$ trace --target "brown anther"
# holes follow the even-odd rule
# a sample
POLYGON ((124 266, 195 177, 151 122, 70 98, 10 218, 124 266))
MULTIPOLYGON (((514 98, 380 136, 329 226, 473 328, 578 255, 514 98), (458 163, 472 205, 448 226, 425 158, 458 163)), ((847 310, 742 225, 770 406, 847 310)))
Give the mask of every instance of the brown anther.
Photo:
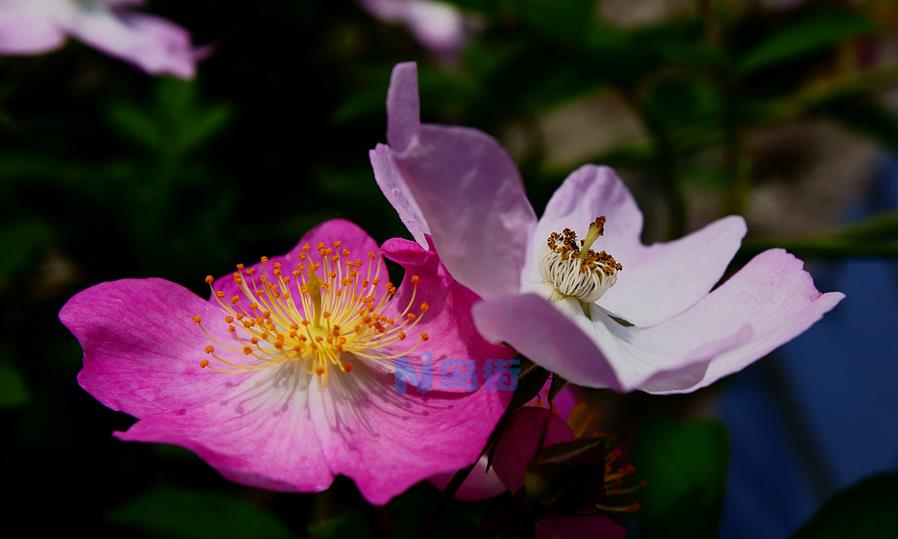
POLYGON ((212 275, 208 275, 205 277, 205 281, 206 283, 211 285, 214 281, 214 277, 212 275))
POLYGON ((421 333, 420 336, 421 340, 424 341, 428 341, 429 339, 429 335, 426 333, 421 333))
POLYGON ((201 316, 197 315, 195 315, 192 317, 192 321, 196 324, 200 324, 202 319, 201 316))
POLYGON ((206 345, 204 349, 205 353, 210 354, 214 351, 214 347, 211 345, 206 345))
POLYGON ((234 320, 235 319, 231 316, 229 315, 224 318, 224 321, 229 324, 233 322, 234 320))
POLYGON ((216 291, 216 293, 215 293, 218 298, 223 298, 225 295, 226 294, 222 291, 216 291))
POLYGON ((351 372, 352 368, 352 364, 348 364, 348 363, 343 365, 342 369, 344 373, 348 373, 351 372))
POLYGON ((252 348, 248 346, 245 346, 243 349, 243 353, 246 355, 250 355, 252 352, 252 348))
POLYGON ((269 260, 270 259, 266 256, 262 256, 260 259, 260 261, 262 264, 266 264, 269 260))
POLYGON ((243 271, 245 267, 244 264, 236 264, 236 269, 241 272, 243 271))
POLYGON ((429 309, 429 305, 426 303, 422 303, 420 306, 420 311, 423 313, 428 311, 429 309))
POLYGON ((202 368, 205 368, 209 366, 209 361, 205 359, 204 359, 202 360, 201 360, 199 365, 201 369, 202 368))

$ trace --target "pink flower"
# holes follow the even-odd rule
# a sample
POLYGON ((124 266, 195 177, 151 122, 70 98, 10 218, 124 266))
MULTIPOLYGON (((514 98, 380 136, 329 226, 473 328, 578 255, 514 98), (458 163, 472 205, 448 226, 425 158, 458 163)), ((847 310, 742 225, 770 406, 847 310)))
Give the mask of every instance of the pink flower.
POLYGON ((455 279, 485 299, 473 308, 477 328, 491 342, 507 342, 536 363, 578 385, 626 391, 637 389, 652 393, 691 392, 742 369, 806 330, 845 297, 840 293, 820 294, 800 260, 778 248, 761 254, 712 292, 740 245, 747 228, 741 217, 726 217, 676 241, 646 246, 641 243, 642 215, 624 184, 609 168, 587 165, 570 175, 552 197, 541 219, 537 220, 512 160, 494 139, 474 129, 420 124, 415 64, 401 64, 395 67, 388 97, 388 142, 370 152, 377 183, 418 242, 430 236, 439 256, 455 279))
POLYGON ((421 380, 407 379, 402 392, 396 382, 403 360, 418 369, 435 369, 451 358, 469 358, 481 365, 486 359, 509 357, 509 349, 486 344, 477 334, 469 314, 474 295, 449 277, 434 253, 406 240, 390 239, 381 249, 362 229, 344 220, 327 221, 307 233, 293 251, 217 279, 207 278, 214 293, 205 301, 179 285, 160 279, 130 279, 103 283, 77 294, 61 309, 60 318, 78 339, 84 351, 84 367, 77 378, 82 387, 108 407, 131 414, 139 419, 128 431, 115 434, 122 440, 171 444, 189 448, 230 479, 248 485, 282 491, 323 491, 338 473, 352 478, 368 501, 381 505, 413 484, 436 473, 458 469, 477 459, 489 434, 507 405, 509 393, 497 391, 488 381, 470 389, 431 388, 421 380), (407 270, 402 283, 397 289, 390 282, 381 253, 407 270))
POLYGON ((0 0, 0 54, 15 55, 28 55, 45 53, 62 47, 68 36, 72 36, 110 55, 132 63, 151 74, 168 74, 183 78, 193 78, 195 70, 195 63, 208 52, 191 46, 189 32, 167 20, 131 11, 128 7, 143 4, 143 0, 0 0))
POLYGON ((450 56, 459 52, 465 45, 472 22, 460 10, 448 3, 431 0, 360 0, 362 6, 371 14, 382 21, 399 23, 407 27, 418 42, 425 47, 435 53, 450 56))

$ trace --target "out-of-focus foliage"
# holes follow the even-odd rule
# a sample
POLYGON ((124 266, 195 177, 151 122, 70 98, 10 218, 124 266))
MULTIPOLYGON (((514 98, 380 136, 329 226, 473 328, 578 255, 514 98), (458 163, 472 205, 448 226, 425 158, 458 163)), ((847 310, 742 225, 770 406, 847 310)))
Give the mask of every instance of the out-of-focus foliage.
POLYGON ((820 507, 816 515, 795 534, 795 539, 858 539, 870 537, 893 537, 898 535, 898 524, 895 517, 895 511, 898 506, 898 474, 892 473, 869 478, 839 493, 820 507))
MULTIPOLYGON (((191 83, 151 77, 77 43, 43 57, 0 58, 0 387, 0 412, 5 420, 3 466, 12 520, 21 517, 34 536, 62 522, 71 535, 98 535, 101 530, 156 537, 236 536, 409 537, 429 525, 442 537, 459 537, 515 506, 508 495, 478 505, 443 500, 433 486, 422 484, 382 508, 367 507, 350 482, 340 478, 326 495, 282 495, 231 485, 189 453, 115 441, 110 432, 127 429, 133 419, 105 409, 77 386, 80 350, 55 317, 62 303, 75 292, 103 280, 160 275, 205 294, 201 276, 229 272, 234 263, 287 251, 304 231, 326 218, 343 217, 359 222, 379 240, 407 234, 373 181, 366 152, 385 137, 384 97, 392 64, 405 60, 419 61, 424 120, 474 126, 503 139, 515 154, 533 201, 545 202, 564 176, 583 161, 619 166, 648 211, 647 240, 678 234, 718 214, 745 211, 757 185, 802 174, 802 163, 791 154, 759 151, 753 136, 796 122, 836 122, 883 147, 898 149, 898 124, 882 96, 898 79, 898 60, 884 52, 898 25, 898 10, 889 2, 818 1, 787 9, 763 8, 755 2, 706 0, 634 25, 609 15, 610 3, 587 0, 455 0, 455 4, 479 20, 479 29, 458 59, 437 58, 419 47, 403 27, 379 23, 351 2, 273 0, 260 3, 154 0, 150 10, 190 28, 198 43, 212 43, 214 51, 191 83), (700 197, 712 209, 698 213, 700 197)), ((626 409, 616 421, 643 479, 641 529, 645 537, 661 536, 672 527, 701 537, 714 536, 727 458, 725 433, 717 423, 648 423, 634 439, 626 409)), ((897 257, 895 215, 853 229, 787 240, 800 252, 838 257, 854 254, 897 257)), ((537 394, 549 376, 539 368, 523 378, 517 405, 537 394)), ((627 408, 632 402, 600 393, 609 409, 627 408)), ((850 504, 863 493, 835 499, 829 510, 850 504)), ((663 406, 687 409, 684 401, 672 400, 663 406)))
POLYGON ((291 537, 288 528, 276 518, 253 503, 215 491, 179 489, 161 487, 150 491, 116 508, 109 516, 113 522, 148 533, 153 536, 163 538, 189 538, 202 536, 239 539, 250 537, 263 537, 273 539, 283 539, 291 537))
POLYGON ((648 538, 669 537, 673 529, 678 537, 712 538, 717 536, 728 464, 728 442, 724 425, 714 420, 698 420, 683 424, 659 419, 644 423, 636 440, 633 458, 640 476, 648 484, 639 494, 641 505, 639 519, 642 536, 648 538))

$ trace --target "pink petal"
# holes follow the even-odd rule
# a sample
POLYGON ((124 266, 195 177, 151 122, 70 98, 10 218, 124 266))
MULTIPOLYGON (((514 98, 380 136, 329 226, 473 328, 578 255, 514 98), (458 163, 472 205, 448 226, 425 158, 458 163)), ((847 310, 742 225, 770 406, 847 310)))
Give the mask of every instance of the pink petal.
POLYGON ((523 486, 525 471, 541 447, 573 440, 572 432, 565 422, 554 413, 544 408, 527 406, 515 411, 504 430, 495 451, 493 464, 497 474, 510 492, 514 493, 523 486))
MULTIPOLYGON (((524 192, 522 183, 514 164, 506 152, 495 140, 479 131, 467 128, 423 125, 405 148, 394 155, 396 175, 380 182, 404 186, 399 190, 412 196, 426 223, 440 257, 455 279, 482 297, 489 297, 518 291, 525 254, 535 223, 535 216, 524 192)), ((407 66, 400 66, 400 71, 394 80, 396 88, 390 95, 408 96, 411 91, 407 66)), ((391 105, 390 111, 399 110, 403 116, 390 125, 411 125, 405 116, 409 109, 391 105)), ((405 140, 407 134, 396 136, 405 140)), ((403 220, 415 220, 415 216, 403 220)))
MULTIPOLYGON (((612 169, 603 166, 585 165, 573 172, 554 193, 537 225, 528 259, 531 265, 528 276, 530 280, 542 280, 534 264, 552 232, 560 232, 566 228, 571 228, 582 238, 590 224, 599 216, 607 217, 604 236, 598 239, 594 248, 606 250, 619 260, 626 260, 632 252, 639 248, 643 222, 643 217, 630 192, 612 169)), ((629 270, 629 265, 624 263, 625 271, 629 270)))
POLYGON ((331 470, 320 447, 314 423, 309 411, 308 401, 318 395, 315 384, 311 384, 308 375, 294 365, 288 365, 280 369, 265 369, 248 378, 233 374, 209 372, 209 376, 218 384, 230 384, 228 392, 189 408, 170 413, 162 413, 142 418, 126 432, 115 434, 121 440, 172 444, 191 450, 229 479, 247 485, 281 491, 319 492, 328 488, 336 472, 331 470))
MULTIPOLYGON (((283 491, 317 492, 328 488, 334 476, 341 473, 354 479, 369 502, 381 504, 418 481, 466 466, 478 457, 492 429, 507 405, 508 396, 485 383, 476 393, 456 394, 433 392, 422 394, 411 388, 397 393, 391 376, 370 369, 365 363, 357 363, 351 374, 336 373, 324 386, 293 363, 247 375, 202 371, 207 379, 193 381, 194 402, 143 417, 126 432, 116 434, 123 440, 173 444, 192 450, 230 479, 248 485, 283 491)), ((149 395, 180 388, 167 386, 171 381, 150 381, 155 385, 136 389, 149 395)))
POLYGON ((459 9, 447 3, 429 0, 418 0, 410 2, 411 6, 405 20, 408 27, 417 40, 425 47, 437 54, 451 55, 460 51, 464 46, 467 38, 464 17, 459 9))
MULTIPOLYGON (((411 313, 417 312, 423 302, 429 306, 414 331, 409 331, 406 341, 399 342, 391 352, 404 355, 415 368, 421 367, 432 379, 425 377, 429 387, 447 392, 461 392, 472 391, 484 383, 489 376, 502 368, 515 353, 508 346, 489 344, 477 332, 470 314, 471 307, 478 299, 472 292, 454 281, 443 266, 433 250, 424 250, 417 243, 401 239, 390 239, 383 246, 384 255, 405 268, 405 278, 391 302, 396 316, 409 305, 413 292, 415 299, 411 313), (408 355, 401 353, 416 343, 421 333, 426 333, 430 338, 408 355), (410 281, 416 275, 419 280, 416 291, 410 281)), ((510 397, 511 380, 503 379, 509 391, 500 391, 510 397)), ((513 374, 506 371, 505 378, 512 378, 513 374)))
MULTIPOLYGON (((487 472, 487 456, 482 456, 477 464, 463 483, 456 494, 455 499, 466 501, 480 501, 492 498, 502 494, 507 491, 505 486, 492 467, 487 472)), ((441 490, 445 490, 454 476, 455 472, 438 475, 430 479, 431 483, 441 490)))
POLYGON ((362 5, 374 16, 384 21, 401 23, 405 25, 422 45, 436 53, 451 54, 457 52, 465 43, 465 24, 464 17, 458 9, 443 2, 428 0, 361 0, 362 5))
POLYGON ((168 74, 187 79, 194 77, 196 61, 205 53, 194 48, 191 43, 189 32, 181 27, 161 18, 131 12, 81 8, 76 10, 75 15, 63 23, 66 30, 83 41, 110 55, 131 62, 150 74, 168 74))
MULTIPOLYGON (((77 377, 81 386, 108 407, 140 417, 167 411, 180 411, 215 398, 241 377, 237 375, 228 382, 199 367, 199 362, 205 357, 204 348, 210 341, 192 321, 193 315, 200 315, 210 331, 220 340, 228 339, 224 325, 207 323, 222 316, 220 309, 175 283, 159 279, 129 279, 100 284, 83 291, 67 302, 60 312, 60 319, 78 339, 84 351, 84 367, 77 377)), ((228 351, 218 351, 226 356, 228 351)))
POLYGON ((382 504, 415 483, 436 474, 452 472, 468 465, 479 457, 489 435, 508 403, 505 392, 497 392, 487 382, 476 393, 464 394, 431 392, 423 395, 411 388, 403 394, 392 391, 390 376, 371 374, 366 380, 355 376, 346 379, 360 381, 355 388, 347 385, 327 399, 311 399, 311 410, 319 440, 331 470, 352 477, 369 503, 382 504))
POLYGON ((626 537, 626 529, 608 517, 604 516, 574 516, 550 515, 537 522, 535 526, 535 533, 536 539, 622 539, 626 537))
POLYGON ((428 226, 418 206, 396 164, 393 151, 387 146, 380 144, 368 153, 377 184, 389 202, 397 212, 401 220, 416 241, 424 248, 429 244, 427 238, 430 234, 428 226))
POLYGON ((738 251, 746 231, 746 226, 743 217, 731 216, 714 222, 691 234, 672 242, 652 245, 646 248, 641 247, 631 254, 632 259, 624 263, 624 270, 618 274, 618 282, 598 301, 602 307, 637 326, 646 327, 661 323, 686 310, 706 295, 722 277, 732 259, 738 251))
POLYGON ((406 62, 395 65, 391 75, 391 82, 388 90, 387 101, 388 144, 394 151, 402 152, 410 145, 420 126, 420 107, 417 80, 417 65, 413 62, 406 62))
POLYGON ((675 369, 709 360, 717 354, 746 340, 750 332, 745 325, 736 324, 719 333, 704 332, 672 334, 663 343, 646 339, 639 330, 622 327, 594 305, 591 311, 592 320, 586 318, 576 300, 562 300, 552 303, 534 293, 483 301, 473 307, 474 318, 479 331, 491 342, 507 342, 536 363, 577 385, 631 391, 660 371, 675 369))
POLYGON ((784 250, 774 249, 756 256, 746 266, 699 303, 673 320, 645 331, 641 339, 656 346, 662 346, 678 334, 690 334, 700 339, 723 332, 742 323, 750 328, 751 338, 716 355, 709 361, 687 366, 682 370, 658 373, 643 385, 644 390, 653 393, 674 393, 689 392, 708 385, 725 376, 739 371, 801 334, 836 306, 846 296, 838 292, 822 294, 815 287, 811 275, 803 270, 803 262, 784 250))
POLYGON ((0 54, 38 54, 51 51, 62 46, 65 41, 65 35, 55 22, 53 10, 46 4, 32 0, 7 1, 0 4, 0 54))
POLYGON ((690 307, 707 294, 723 275, 730 261, 738 250, 746 231, 744 220, 740 217, 725 218, 679 240, 645 247, 641 244, 642 216, 627 188, 610 168, 587 165, 574 172, 554 194, 537 226, 528 260, 527 278, 531 281, 541 281, 535 262, 550 232, 571 228, 582 237, 591 221, 602 215, 607 217, 605 235, 595 242, 594 248, 605 250, 625 267, 617 276, 617 282, 598 302, 603 308, 637 326, 648 327, 665 321, 690 307))

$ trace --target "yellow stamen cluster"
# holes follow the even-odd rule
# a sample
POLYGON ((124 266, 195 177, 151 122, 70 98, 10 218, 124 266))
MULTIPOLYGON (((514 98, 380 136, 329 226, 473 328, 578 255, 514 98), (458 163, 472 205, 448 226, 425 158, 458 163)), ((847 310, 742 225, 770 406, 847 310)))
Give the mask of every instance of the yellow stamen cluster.
POLYGON ((563 262, 572 259, 580 259, 579 272, 584 273, 590 271, 599 270, 610 276, 623 269, 622 265, 615 260, 613 256, 604 251, 596 252, 590 249, 595 240, 604 235, 604 226, 607 219, 603 216, 599 216, 589 226, 586 238, 578 243, 577 234, 569 228, 565 228, 562 233, 552 232, 547 240, 547 245, 550 251, 561 255, 563 262))
POLYGON ((544 280, 553 286, 553 299, 570 297, 575 298, 585 304, 596 302, 616 281, 616 273, 622 270, 623 266, 604 250, 597 252, 591 249, 596 240, 603 235, 606 218, 600 215, 590 224, 586 236, 582 241, 578 240, 576 232, 566 227, 561 233, 551 232, 539 260, 540 273, 544 280))
POLYGON ((321 241, 314 250, 310 244, 303 245, 295 267, 288 268, 263 256, 259 266, 247 268, 239 263, 231 276, 237 292, 229 295, 215 288, 213 276, 205 277, 214 298, 223 310, 222 320, 230 337, 224 340, 215 338, 207 329, 198 315, 192 318, 212 342, 203 349, 210 359, 200 361, 200 367, 222 372, 244 372, 260 370, 292 362, 317 375, 325 382, 331 367, 348 374, 356 360, 384 361, 406 356, 430 337, 424 332, 398 352, 391 345, 406 340, 429 307, 427 303, 415 304, 420 277, 414 275, 409 279, 412 289, 408 303, 400 310, 390 310, 390 316, 387 308, 397 288, 381 276, 382 261, 380 253, 369 252, 364 263, 361 259, 352 259, 350 250, 341 247, 342 241, 334 241, 330 246, 321 241), (229 354, 218 354, 217 349, 227 350, 229 354))

